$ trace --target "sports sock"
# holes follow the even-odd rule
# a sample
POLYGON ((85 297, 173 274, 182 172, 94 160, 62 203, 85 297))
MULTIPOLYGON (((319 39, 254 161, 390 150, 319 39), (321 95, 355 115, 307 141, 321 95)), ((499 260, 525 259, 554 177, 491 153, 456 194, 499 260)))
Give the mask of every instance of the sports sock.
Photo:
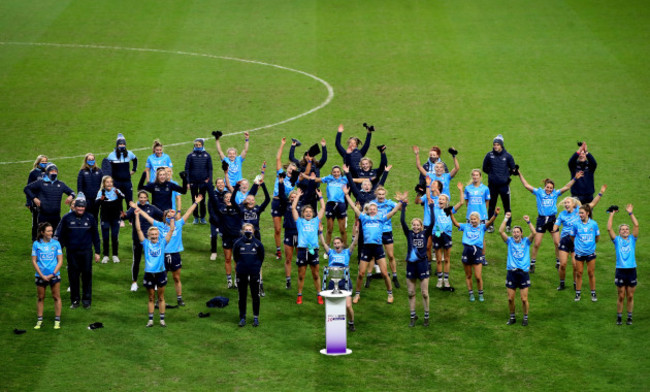
POLYGON ((55 316, 55 321, 60 321, 61 319, 61 317, 59 316, 55 316))
POLYGON ((149 320, 153 320, 154 316, 154 313, 149 313, 149 320))
POLYGON ((411 311, 410 314, 410 318, 414 318, 416 317, 416 313, 415 311, 411 311))
POLYGON ((160 320, 163 321, 165 320, 165 315, 164 313, 160 313, 160 320))

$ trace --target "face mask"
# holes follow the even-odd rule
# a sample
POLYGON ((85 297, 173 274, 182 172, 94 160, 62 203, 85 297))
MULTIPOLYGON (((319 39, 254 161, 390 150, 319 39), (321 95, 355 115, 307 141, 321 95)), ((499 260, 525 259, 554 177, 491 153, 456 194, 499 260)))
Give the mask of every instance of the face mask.
POLYGON ((47 163, 39 163, 39 166, 44 169, 45 169, 45 168, 47 165, 47 163))
POLYGON ((249 239, 251 239, 253 237, 253 233, 248 231, 244 232, 245 237, 249 239))
POLYGON ((122 146, 118 147, 118 149, 119 151, 124 152, 126 151, 126 147, 125 146, 122 146))
POLYGON ((88 159, 87 164, 92 167, 93 166, 95 165, 95 160, 89 160, 88 159))
POLYGON ((171 222, 171 218, 166 218, 166 222, 169 223, 171 222))
POLYGON ((194 151, 197 152, 199 152, 203 150, 203 148, 201 147, 194 147, 194 151))
POLYGON ((57 178, 57 174, 53 173, 49 174, 48 177, 49 177, 51 181, 55 181, 57 178))

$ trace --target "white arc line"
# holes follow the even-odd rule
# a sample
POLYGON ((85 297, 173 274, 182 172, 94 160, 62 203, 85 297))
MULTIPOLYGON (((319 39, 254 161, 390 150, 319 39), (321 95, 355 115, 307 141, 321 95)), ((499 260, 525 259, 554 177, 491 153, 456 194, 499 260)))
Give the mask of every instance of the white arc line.
MULTIPOLYGON (((258 61, 225 56, 220 56, 202 53, 148 48, 137 48, 113 46, 86 44, 41 43, 33 42, 0 42, 0 45, 33 46, 42 46, 72 48, 83 48, 146 52, 181 55, 235 61, 272 67, 304 75, 319 82, 324 85, 328 92, 327 98, 319 105, 305 112, 278 122, 246 130, 224 134, 223 137, 241 134, 245 132, 252 132, 273 127, 287 123, 308 115, 323 108, 331 102, 334 97, 334 91, 331 85, 326 81, 312 74, 299 70, 275 64, 258 61)), ((73 156, 57 157, 48 158, 52 161, 66 159, 82 158, 86 154, 73 156)), ((0 165, 30 163, 34 160, 22 160, 24 161, 4 162, 0 162, 0 165)), ((191 143, 194 141, 187 141, 169 144, 165 144, 165 147, 173 147, 191 143)), ((132 151, 137 151, 150 150, 151 147, 129 149, 132 151)), ((96 155, 106 155, 111 152, 101 152, 96 155)), ((205 139, 212 138, 210 136, 205 139)))

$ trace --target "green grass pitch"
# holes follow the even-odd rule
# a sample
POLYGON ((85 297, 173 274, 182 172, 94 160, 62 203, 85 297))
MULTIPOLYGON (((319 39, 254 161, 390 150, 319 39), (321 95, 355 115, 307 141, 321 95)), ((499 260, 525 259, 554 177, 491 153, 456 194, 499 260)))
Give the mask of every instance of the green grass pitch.
MULTIPOLYGON (((650 133, 650 8, 645 1, 548 0, 544 1, 338 1, 221 1, 144 1, 6 0, 0 3, 0 195, 4 209, 0 240, 0 338, 2 343, 0 391, 50 390, 276 390, 299 391, 354 390, 644 390, 650 386, 646 353, 650 350, 650 296, 647 289, 649 252, 646 242, 650 133), (226 290, 222 256, 209 262, 209 230, 204 226, 186 227, 183 278, 186 307, 167 311, 168 328, 146 329, 146 294, 130 292, 130 226, 121 233, 120 264, 94 265, 93 309, 68 310, 67 274, 62 270, 63 328, 54 332, 52 299, 46 298, 45 329, 34 331, 36 297, 30 258, 29 217, 22 190, 32 163, 37 154, 47 154, 59 167, 61 180, 74 187, 82 158, 62 159, 92 152, 100 159, 113 148, 117 132, 125 133, 129 149, 136 149, 142 169, 153 139, 160 138, 177 168, 181 167, 195 137, 206 137, 216 128, 231 134, 285 121, 321 105, 329 97, 325 84, 298 72, 224 57, 258 61, 302 71, 323 79, 333 87, 334 97, 326 106, 292 121, 253 132, 244 172, 251 179, 264 159, 272 167, 281 136, 296 137, 308 145, 325 137, 331 153, 327 167, 341 161, 333 146, 338 123, 346 126, 345 135, 361 135, 366 121, 377 126, 369 156, 378 161, 377 145, 386 143, 389 162, 394 165, 387 184, 389 193, 413 189, 417 177, 411 145, 457 147, 461 169, 456 179, 468 183, 470 170, 478 167, 499 132, 531 185, 549 176, 562 185, 570 179, 566 164, 578 140, 586 140, 598 161, 597 184, 608 183, 609 190, 594 214, 601 230, 596 273, 599 302, 573 302, 571 290, 558 293, 551 237, 544 238, 530 292, 530 327, 506 326, 505 247, 496 234, 488 235, 487 254, 490 265, 484 269, 486 303, 468 303, 460 259, 460 235, 454 232, 451 279, 458 291, 449 294, 430 288, 432 326, 408 328, 409 311, 404 280, 405 241, 394 218, 398 270, 402 283, 393 305, 386 305, 383 284, 375 282, 355 308, 357 331, 347 337, 352 356, 332 358, 318 354, 325 344, 323 313, 308 282, 305 287, 305 305, 295 306, 295 290, 284 290, 283 264, 268 256, 263 268, 267 296, 262 299, 261 328, 237 328, 236 292, 226 290), (614 249, 606 233, 607 205, 633 203, 642 228, 637 251, 639 278, 633 326, 615 326, 614 249), (202 320, 197 315, 213 295, 230 296, 231 305, 202 320), (85 327, 96 320, 106 324, 103 330, 89 331, 85 327), (13 335, 13 328, 26 329, 25 335, 13 335)), ((536 214, 534 197, 515 178, 511 186, 514 218, 536 214)), ((269 251, 273 250, 272 223, 267 213, 262 223, 263 241, 269 251)), ((243 148, 242 135, 225 136, 222 145, 243 148)), ((409 218, 421 214, 418 208, 410 206, 409 218)), ((215 156, 214 141, 207 140, 208 151, 215 156)), ((618 214, 616 224, 627 221, 626 214, 618 214)))

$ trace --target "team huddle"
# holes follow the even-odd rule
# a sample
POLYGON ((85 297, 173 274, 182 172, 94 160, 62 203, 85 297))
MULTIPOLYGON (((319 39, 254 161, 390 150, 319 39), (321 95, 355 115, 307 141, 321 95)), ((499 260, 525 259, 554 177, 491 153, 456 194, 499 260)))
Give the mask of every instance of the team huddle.
MULTIPOLYGON (((260 298, 265 296, 262 268, 266 253, 261 239, 260 218, 269 205, 274 228, 275 257, 280 261, 284 255, 285 289, 292 290, 292 268, 295 260, 298 272, 296 304, 302 304, 306 273, 309 266, 317 303, 324 304, 319 292, 335 284, 327 281, 329 267, 343 268, 345 277, 338 282, 340 288, 354 292, 347 300, 348 330, 355 331, 353 306, 361 301, 362 288, 366 290, 379 275, 386 286, 386 303, 394 303, 393 288, 400 288, 394 245, 402 236, 393 234, 392 217, 398 213, 407 248, 405 263, 411 327, 417 325, 416 285, 420 291, 424 309, 423 326, 429 326, 429 277, 435 275, 437 289, 454 291, 450 276, 453 227, 462 232, 462 260, 469 301, 485 301, 482 269, 487 263, 485 256, 486 233, 492 233, 501 210, 496 203, 501 197, 504 215, 497 231, 507 246, 508 325, 516 324, 515 295, 519 289, 523 310, 523 326, 528 325, 528 292, 544 233, 548 232, 554 243, 559 282, 557 290, 566 290, 567 261, 572 260, 574 300, 581 301, 584 269, 586 264, 591 300, 597 301, 595 273, 596 247, 601 232, 592 214, 608 186, 603 185, 595 197, 594 174, 598 164, 583 142, 569 160, 571 180, 559 190, 552 179, 545 179, 541 188, 530 186, 512 155, 505 150, 503 136, 496 136, 481 169, 470 170, 470 184, 457 183, 459 198, 455 205, 451 197, 452 181, 460 170, 457 149, 448 150, 454 165, 451 169, 441 159, 442 151, 436 145, 429 150, 426 163, 421 164, 419 147, 412 147, 419 176, 413 198, 405 191, 397 192, 392 201, 385 187, 390 171, 385 145, 376 146, 381 157, 378 167, 367 156, 375 126, 365 124, 365 142, 353 136, 342 146, 343 126, 339 126, 334 145, 343 161, 322 174, 329 157, 325 138, 296 157, 301 142, 292 138, 288 164, 283 161, 286 138, 282 138, 276 156, 272 192, 266 187, 266 160, 252 183, 243 178, 243 167, 249 147, 249 133, 240 154, 234 146, 222 151, 220 130, 213 133, 223 176, 214 176, 212 156, 206 151, 205 140, 197 138, 180 174, 180 184, 173 180, 173 162, 156 139, 136 187, 135 201, 132 178, 138 171, 138 158, 126 148, 126 138, 118 133, 115 150, 99 163, 93 153, 86 154, 78 175, 76 192, 58 178, 58 168, 43 155, 38 155, 25 188, 26 205, 32 213, 32 262, 36 272, 38 329, 42 328, 45 291, 49 285, 55 305, 55 330, 61 327, 60 273, 65 248, 71 308, 92 306, 92 262, 119 263, 119 233, 126 220, 132 225, 132 246, 131 291, 137 291, 142 257, 145 263, 142 284, 148 292, 148 328, 154 325, 154 309, 159 308, 160 325, 165 327, 165 293, 169 272, 173 278, 177 306, 184 306, 181 277, 184 227, 191 218, 194 225, 210 225, 210 260, 218 259, 218 241, 221 237, 227 287, 239 291, 239 327, 246 326, 247 293, 250 289, 253 305, 253 326, 259 326, 260 298), (535 222, 523 215, 530 234, 526 237, 524 227, 514 224, 510 206, 511 177, 519 177, 521 184, 536 197, 538 217, 535 222), (406 209, 412 203, 422 207, 421 217, 406 221, 406 209), (355 250, 359 265, 356 280, 351 276, 350 266, 355 250), (190 191, 193 203, 183 213, 181 196, 190 191), (61 199, 72 209, 61 218, 61 199), (260 205, 256 198, 260 188, 265 196, 260 205), (320 260, 327 260, 321 276, 319 269, 320 260), (569 190, 571 195, 558 202, 559 197, 569 190), (348 242, 348 225, 352 225, 352 237, 348 242), (486 172, 488 185, 481 183, 486 172), (459 213, 465 207, 464 219, 459 213)), ((622 324, 624 302, 627 297, 627 324, 632 324, 633 296, 637 284, 635 250, 639 226, 630 203, 625 208, 633 224, 621 224, 615 232, 612 221, 619 208, 613 205, 608 210, 607 230, 616 250, 617 324, 622 324)))

